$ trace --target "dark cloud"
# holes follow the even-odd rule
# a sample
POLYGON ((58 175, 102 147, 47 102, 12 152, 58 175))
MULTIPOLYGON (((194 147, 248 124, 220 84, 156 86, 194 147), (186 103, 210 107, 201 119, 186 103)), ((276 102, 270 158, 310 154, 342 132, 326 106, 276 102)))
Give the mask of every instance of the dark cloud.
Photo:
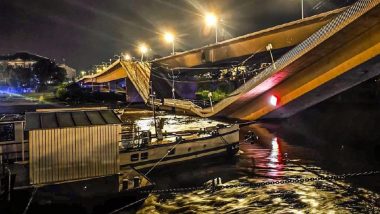
MULTIPOLYGON (((12 53, 19 51, 27 51, 52 58, 61 61, 64 57, 69 64, 79 69, 84 69, 106 60, 123 51, 128 51, 135 55, 136 44, 143 41, 151 47, 155 54, 167 55, 171 49, 160 40, 160 33, 165 30, 174 30, 180 37, 176 48, 187 50, 214 42, 213 33, 204 30, 202 26, 202 14, 209 9, 220 13, 223 20, 223 33, 221 37, 226 39, 252 32, 300 18, 300 0, 161 0, 46 0, 0 0, 0 54, 12 53)), ((305 14, 308 16, 347 5, 354 2, 354 0, 305 0, 305 14)))

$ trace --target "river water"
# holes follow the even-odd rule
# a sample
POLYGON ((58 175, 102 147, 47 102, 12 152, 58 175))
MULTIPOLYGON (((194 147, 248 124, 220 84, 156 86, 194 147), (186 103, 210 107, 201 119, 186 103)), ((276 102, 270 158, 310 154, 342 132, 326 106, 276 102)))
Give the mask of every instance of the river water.
MULTIPOLYGON (((344 145, 329 150, 317 145, 308 145, 307 142, 287 141, 281 138, 281 133, 277 133, 274 125, 262 123, 242 128, 240 138, 243 139, 247 131, 253 131, 259 136, 259 140, 253 143, 245 143, 242 139, 239 153, 233 158, 222 157, 203 160, 197 160, 155 169, 150 173, 149 178, 154 181, 159 189, 175 187, 186 187, 202 185, 214 178, 220 177, 224 185, 273 181, 295 178, 312 178, 320 176, 335 175, 350 172, 356 172, 378 168, 375 163, 362 162, 355 160, 355 164, 348 154, 341 155, 345 150, 344 145), (345 164, 336 164, 342 162, 342 158, 346 157, 345 164), (360 167, 353 170, 352 166, 360 167)), ((166 195, 151 194, 142 205, 136 208, 122 211, 121 213, 256 213, 380 213, 379 194, 379 175, 354 178, 343 181, 322 181, 273 185, 257 188, 243 188, 225 189, 212 192, 201 190, 191 192, 166 195)), ((160 114, 160 118, 164 119, 164 130, 174 130, 197 129, 203 127, 216 125, 219 121, 188 116, 170 115, 160 114)), ((150 113, 140 114, 133 113, 122 116, 126 122, 133 123, 145 130, 153 130, 153 121, 150 113)))

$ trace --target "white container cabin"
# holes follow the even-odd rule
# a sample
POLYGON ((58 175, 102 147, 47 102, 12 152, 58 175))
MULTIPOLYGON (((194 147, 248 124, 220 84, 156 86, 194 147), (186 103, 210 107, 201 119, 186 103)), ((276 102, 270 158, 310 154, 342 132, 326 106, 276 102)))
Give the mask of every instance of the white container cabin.
POLYGON ((119 147, 121 127, 121 121, 112 110, 101 110, 99 111, 74 111, 52 112, 40 112, 26 113, 26 129, 29 133, 29 181, 32 185, 64 182, 118 174, 120 170, 119 165, 119 147))

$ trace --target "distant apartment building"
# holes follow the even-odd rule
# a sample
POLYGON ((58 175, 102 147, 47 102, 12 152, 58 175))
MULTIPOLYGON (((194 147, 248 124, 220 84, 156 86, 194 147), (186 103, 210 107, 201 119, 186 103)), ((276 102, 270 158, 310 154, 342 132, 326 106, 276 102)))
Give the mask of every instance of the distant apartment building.
MULTIPOLYGON (((12 69, 23 68, 27 68, 31 70, 32 72, 33 68, 33 65, 39 61, 42 60, 49 60, 49 58, 44 57, 37 55, 25 52, 19 52, 19 53, 4 55, 0 55, 0 85, 8 85, 9 81, 11 77, 10 74, 10 70, 12 69)), ((75 78, 76 74, 76 70, 72 68, 65 64, 60 64, 58 66, 66 70, 66 78, 69 79, 75 78)))
POLYGON ((47 59, 47 58, 40 56, 24 52, 23 52, 18 53, 5 55, 0 55, 0 83, 1 85, 5 85, 9 82, 10 76, 10 69, 23 68, 28 68, 33 69, 33 65, 42 59, 47 59))
POLYGON ((48 58, 25 52, 22 52, 18 53, 0 56, 0 64, 1 64, 8 67, 15 68, 19 67, 26 68, 32 68, 34 64, 40 60, 44 59, 48 59, 48 58))

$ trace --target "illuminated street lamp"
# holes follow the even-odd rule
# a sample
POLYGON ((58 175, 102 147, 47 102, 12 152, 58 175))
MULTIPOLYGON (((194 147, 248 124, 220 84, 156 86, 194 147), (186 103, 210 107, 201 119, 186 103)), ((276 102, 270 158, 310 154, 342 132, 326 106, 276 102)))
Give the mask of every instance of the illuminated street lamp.
POLYGON ((139 47, 139 51, 141 54, 141 61, 143 61, 144 56, 147 52, 148 51, 148 47, 144 44, 141 44, 139 47))
POLYGON ((126 61, 130 61, 132 59, 131 55, 127 54, 124 54, 122 55, 124 60, 126 61))
POLYGON ((175 53, 175 36, 171 33, 168 32, 164 34, 164 39, 167 43, 171 43, 172 45, 172 55, 176 54, 175 53))
POLYGON ((204 20, 207 26, 211 27, 215 27, 215 40, 217 44, 218 42, 218 18, 215 14, 211 13, 209 13, 205 15, 205 20, 204 20))
POLYGON ((84 76, 85 76, 86 72, 87 71, 81 71, 81 75, 84 76))

